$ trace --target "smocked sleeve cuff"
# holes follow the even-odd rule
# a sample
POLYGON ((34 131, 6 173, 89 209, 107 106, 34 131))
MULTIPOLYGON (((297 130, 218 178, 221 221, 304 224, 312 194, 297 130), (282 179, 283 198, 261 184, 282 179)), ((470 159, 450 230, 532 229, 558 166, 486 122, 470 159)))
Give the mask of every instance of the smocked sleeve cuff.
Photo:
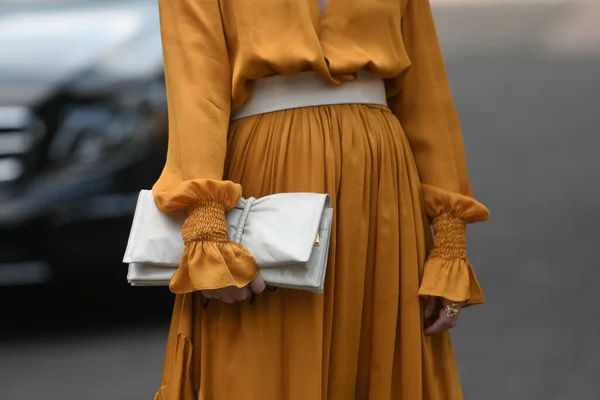
POLYGON ((434 246, 424 266, 424 273, 419 292, 419 296, 438 296, 456 302, 464 302, 466 306, 484 302, 482 290, 477 280, 473 269, 466 256, 466 223, 459 219, 448 214, 443 214, 433 219, 433 223, 435 235, 434 246))
POLYGON ((225 216, 226 207, 223 203, 212 200, 203 200, 193 204, 186 210, 187 218, 182 229, 182 235, 185 246, 183 257, 179 267, 170 281, 170 291, 179 294, 201 290, 218 289, 231 286, 246 287, 258 274, 257 264, 249 252, 236 243, 227 240, 228 227, 225 216))
POLYGON ((457 302, 465 302, 465 306, 482 303, 484 299, 482 290, 466 254, 466 225, 470 223, 487 220, 489 216, 489 210, 483 205, 470 197, 455 193, 445 191, 433 186, 423 185, 423 192, 428 215, 432 218, 434 233, 434 246, 425 264, 421 285, 419 291, 419 296, 436 296, 457 302))

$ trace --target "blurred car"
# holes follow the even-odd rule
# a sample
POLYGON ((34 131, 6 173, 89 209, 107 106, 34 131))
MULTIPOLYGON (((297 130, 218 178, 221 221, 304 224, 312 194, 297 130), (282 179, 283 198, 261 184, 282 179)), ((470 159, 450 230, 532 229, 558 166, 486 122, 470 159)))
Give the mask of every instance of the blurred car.
POLYGON ((164 162, 167 131, 166 101, 157 7, 155 0, 70 0, 40 1, 0 0, 0 286, 59 280, 99 279, 116 276, 124 280, 125 269, 121 262, 138 193, 141 188, 149 188, 158 176, 164 162))

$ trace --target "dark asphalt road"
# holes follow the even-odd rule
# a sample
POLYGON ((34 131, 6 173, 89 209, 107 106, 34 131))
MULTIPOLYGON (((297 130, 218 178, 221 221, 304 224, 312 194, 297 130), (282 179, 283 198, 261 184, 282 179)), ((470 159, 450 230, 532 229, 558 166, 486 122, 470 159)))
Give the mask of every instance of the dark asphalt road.
MULTIPOLYGON (((599 188, 600 111, 600 51, 590 51, 590 46, 578 46, 578 52, 564 52, 574 46, 549 46, 556 34, 551 27, 568 30, 574 15, 590 14, 561 5, 514 10, 486 8, 465 10, 441 7, 435 9, 450 78, 460 114, 470 163, 471 179, 478 198, 492 209, 492 221, 470 228, 469 253, 486 293, 487 304, 466 311, 454 335, 466 400, 600 400, 600 345, 600 323, 597 318, 600 305, 596 292, 600 274, 597 253, 600 241, 598 202, 599 188), (512 15, 521 19, 512 22, 510 31, 502 32, 503 20, 512 15)), ((3 313, 16 302, 27 305, 3 317, 0 347, 0 398, 8 400, 42 399, 129 400, 150 400, 158 385, 169 314, 170 295, 159 289, 128 290, 124 284, 108 292, 102 288, 73 292, 64 288, 34 289, 4 292, 0 297, 3 313), (75 303, 91 304, 86 311, 69 318, 68 310, 76 310, 75 303)))

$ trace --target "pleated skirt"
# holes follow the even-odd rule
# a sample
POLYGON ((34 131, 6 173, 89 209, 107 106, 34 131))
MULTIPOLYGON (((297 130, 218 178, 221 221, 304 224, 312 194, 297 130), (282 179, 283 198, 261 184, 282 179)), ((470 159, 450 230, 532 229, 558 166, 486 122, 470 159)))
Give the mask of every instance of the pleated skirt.
POLYGON ((202 295, 198 293, 177 295, 170 331, 162 383, 155 400, 459 400, 462 396, 449 334, 432 337, 423 336, 422 304, 417 295, 425 259, 432 243, 428 220, 425 214, 417 169, 406 137, 398 120, 387 107, 370 105, 335 105, 293 109, 250 117, 233 122, 230 127, 226 178, 242 184, 245 197, 257 197, 280 192, 325 192, 331 195, 335 216, 324 295, 281 289, 259 295, 252 306, 249 301, 231 305, 214 301, 204 310, 202 295))

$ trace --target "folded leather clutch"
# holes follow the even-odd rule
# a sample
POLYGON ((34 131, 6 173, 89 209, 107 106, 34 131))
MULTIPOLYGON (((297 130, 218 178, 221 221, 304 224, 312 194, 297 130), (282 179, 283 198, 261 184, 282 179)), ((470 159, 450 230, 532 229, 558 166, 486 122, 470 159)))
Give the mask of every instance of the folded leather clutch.
MULTIPOLYGON (((272 286, 322 293, 326 272, 333 212, 328 194, 312 193, 282 193, 259 198, 242 199, 236 207, 225 214, 229 228, 228 240, 238 243, 253 255, 258 265, 260 273, 266 283, 272 286)), ((186 217, 183 212, 162 213, 156 206, 151 191, 142 189, 139 196, 128 243, 123 261, 129 265, 128 280, 132 286, 167 286, 181 259, 185 247, 181 235, 181 228, 186 217)))

